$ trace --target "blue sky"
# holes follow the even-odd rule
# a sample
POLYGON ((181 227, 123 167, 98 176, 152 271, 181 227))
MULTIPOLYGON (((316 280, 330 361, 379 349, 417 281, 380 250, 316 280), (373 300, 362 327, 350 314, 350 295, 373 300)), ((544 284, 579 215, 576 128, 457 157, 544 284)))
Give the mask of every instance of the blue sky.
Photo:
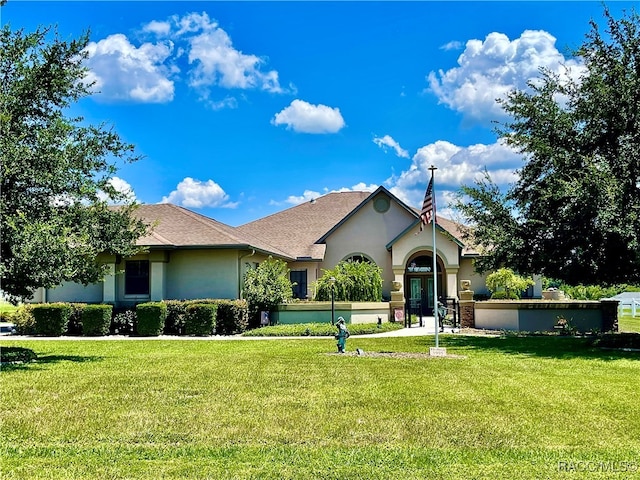
MULTIPOLYGON (((135 144, 143 160, 122 166, 113 181, 143 203, 172 202, 235 227, 334 190, 373 190, 382 184, 409 205, 420 206, 429 177, 428 167, 435 164, 438 213, 453 216, 446 204, 461 184, 469 184, 486 168, 503 188, 514 181, 522 161, 517 154, 497 141, 493 122, 506 119, 494 100, 514 88, 524 88, 541 66, 579 76, 583 63, 568 53, 582 43, 592 18, 604 27, 600 1, 542 2, 428 2, 308 2, 114 1, 110 2, 10 0, 1 10, 1 23, 32 31, 39 25, 56 25, 62 38, 73 39, 89 28, 91 35, 87 65, 97 92, 72 108, 91 123, 108 122, 127 141, 135 144)), ((607 2, 616 19, 639 2, 607 2)))

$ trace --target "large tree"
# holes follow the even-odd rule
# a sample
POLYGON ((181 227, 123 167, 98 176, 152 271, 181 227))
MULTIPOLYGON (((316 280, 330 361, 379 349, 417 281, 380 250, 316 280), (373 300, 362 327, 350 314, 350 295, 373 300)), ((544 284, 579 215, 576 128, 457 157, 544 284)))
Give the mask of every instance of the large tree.
POLYGON ((51 28, 41 28, 32 33, 12 30, 5 25, 0 32, 0 143, 1 183, 0 197, 1 237, 0 288, 13 299, 29 297, 37 287, 53 287, 65 281, 74 281, 86 284, 99 281, 105 271, 97 259, 99 253, 130 255, 136 252, 135 241, 147 228, 133 216, 134 203, 126 194, 115 189, 112 180, 118 162, 136 160, 133 146, 122 141, 112 128, 105 125, 88 125, 82 118, 69 116, 69 108, 80 99, 89 95, 91 86, 83 81, 87 72, 83 64, 88 33, 77 40, 63 41, 51 28), (123 203, 120 208, 110 208, 107 202, 123 203))
POLYGON ((616 21, 605 7, 606 33, 602 33, 594 20, 582 46, 573 53, 584 61, 584 70, 578 79, 541 70, 540 78, 528 85, 528 90, 513 91, 501 102, 510 119, 498 127, 498 133, 503 140, 523 155, 524 165, 519 171, 519 180, 503 194, 487 174, 474 185, 462 187, 456 206, 472 227, 469 233, 477 243, 484 246, 486 255, 477 262, 478 270, 485 270, 508 266, 521 273, 539 273, 571 283, 640 283, 640 19, 635 10, 616 21))

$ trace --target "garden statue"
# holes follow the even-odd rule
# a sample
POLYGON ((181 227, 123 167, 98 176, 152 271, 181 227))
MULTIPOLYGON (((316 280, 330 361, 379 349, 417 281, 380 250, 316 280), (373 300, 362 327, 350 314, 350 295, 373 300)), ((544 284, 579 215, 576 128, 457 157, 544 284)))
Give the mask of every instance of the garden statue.
POLYGON ((337 343, 338 353, 345 353, 346 340, 350 335, 350 334, 347 328, 343 317, 339 317, 336 326, 339 332, 335 336, 337 343))

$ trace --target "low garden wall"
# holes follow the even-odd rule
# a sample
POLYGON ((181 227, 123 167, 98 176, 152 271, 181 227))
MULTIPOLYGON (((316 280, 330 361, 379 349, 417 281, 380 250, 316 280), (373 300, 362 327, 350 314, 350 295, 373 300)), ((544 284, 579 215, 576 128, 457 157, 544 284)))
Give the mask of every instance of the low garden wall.
MULTIPOLYGON (((277 311, 271 313, 271 322, 278 324, 315 323, 331 323, 332 318, 331 311, 331 302, 299 302, 301 303, 282 304, 278 305, 277 311)), ((389 318, 389 304, 386 302, 334 302, 334 318, 343 317, 346 323, 354 324, 363 323, 377 323, 379 317, 383 322, 387 322, 389 318)))
POLYGON ((481 329, 523 331, 553 331, 561 318, 567 320, 570 326, 582 332, 595 331, 617 331, 617 301, 534 300, 492 300, 475 303, 475 327, 481 329))

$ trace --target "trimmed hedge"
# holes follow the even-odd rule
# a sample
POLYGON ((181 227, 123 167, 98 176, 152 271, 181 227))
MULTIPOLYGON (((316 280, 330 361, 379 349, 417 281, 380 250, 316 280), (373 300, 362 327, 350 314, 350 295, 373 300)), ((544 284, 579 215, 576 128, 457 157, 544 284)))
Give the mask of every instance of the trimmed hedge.
POLYGON ((249 323, 249 315, 248 302, 245 300, 218 300, 217 303, 216 334, 221 335, 230 335, 242 333, 247 330, 249 323))
POLYGON ((12 321, 16 326, 16 333, 19 335, 36 335, 35 322, 33 314, 33 304, 22 304, 13 314, 12 321))
POLYGON ((189 302, 178 300, 165 300, 164 302, 167 306, 167 316, 165 320, 164 334, 169 335, 179 335, 184 333, 185 329, 185 323, 186 309, 189 303, 189 302))
POLYGON ((68 335, 82 335, 83 333, 82 312, 84 308, 88 304, 82 303, 70 303, 71 308, 71 312, 65 333, 68 335))
POLYGON ((167 305, 163 302, 149 302, 136 305, 137 329, 137 334, 141 336, 157 336, 162 334, 167 314, 167 305))
POLYGON ((103 336, 108 334, 111 321, 113 306, 106 304, 86 305, 81 309, 81 315, 83 335, 88 336, 103 336))
POLYGON ((70 304, 58 303, 52 303, 50 304, 40 304, 33 306, 32 312, 34 320, 34 329, 36 335, 49 336, 62 336, 67 330, 68 322, 72 312, 72 308, 70 304))
POLYGON ((186 307, 185 324, 185 333, 188 335, 196 335, 200 336, 211 335, 215 327, 217 306, 216 304, 203 304, 191 303, 186 307))

